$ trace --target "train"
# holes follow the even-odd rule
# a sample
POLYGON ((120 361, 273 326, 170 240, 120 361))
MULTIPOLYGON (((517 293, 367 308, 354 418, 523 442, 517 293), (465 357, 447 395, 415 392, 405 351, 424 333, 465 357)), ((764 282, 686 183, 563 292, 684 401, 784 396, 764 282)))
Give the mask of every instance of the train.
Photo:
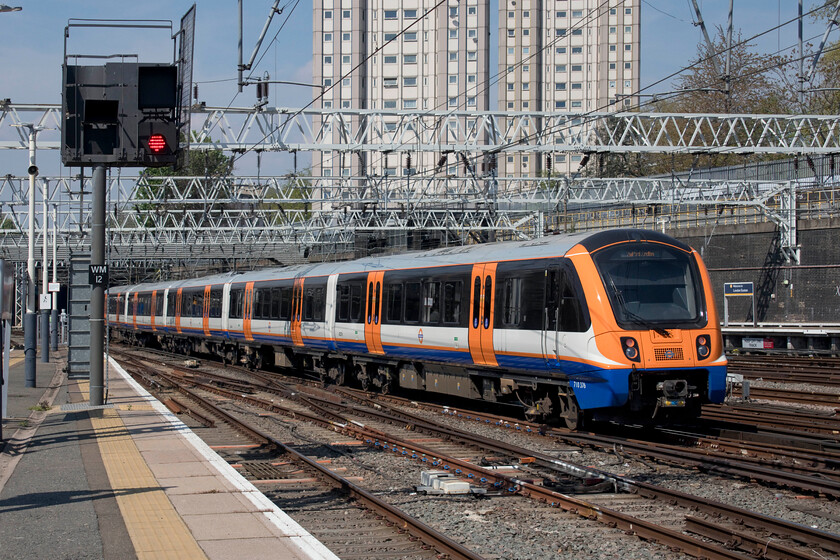
POLYGON ((647 422, 699 416, 701 404, 723 402, 726 391, 726 360, 710 278, 699 254, 688 245, 657 231, 625 228, 553 235, 529 240, 446 247, 397 255, 373 256, 351 261, 316 263, 110 288, 106 295, 106 320, 115 339, 131 344, 153 346, 184 355, 215 355, 226 363, 256 368, 294 368, 332 384, 350 384, 374 391, 413 390, 519 406, 527 419, 561 423, 575 430, 592 420, 647 422))

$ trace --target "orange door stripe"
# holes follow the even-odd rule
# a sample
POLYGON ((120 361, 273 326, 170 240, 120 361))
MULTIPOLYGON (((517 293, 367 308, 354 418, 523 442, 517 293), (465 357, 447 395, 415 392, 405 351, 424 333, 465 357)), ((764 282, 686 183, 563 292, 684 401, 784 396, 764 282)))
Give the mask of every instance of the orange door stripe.
POLYGON ((182 307, 181 303, 182 295, 182 288, 178 288, 176 297, 175 312, 175 318, 176 332, 181 333, 181 313, 182 307))
POLYGON ((293 299, 291 323, 291 335, 294 346, 303 346, 303 341, 301 328, 304 291, 304 278, 296 278, 293 290, 293 299))
POLYGON ((156 331, 155 320, 155 314, 157 295, 157 290, 153 290, 151 298, 151 307, 150 311, 151 325, 153 331, 156 331))
POLYGON ((210 297, 211 286, 207 285, 209 286, 205 286, 204 292, 203 307, 203 327, 205 336, 210 336, 209 323, 209 319, 210 297))
POLYGON ((246 284, 244 296, 243 321, 243 333, 246 340, 251 341, 253 340, 251 328, 251 321, 253 305, 253 300, 254 282, 248 282, 246 284))

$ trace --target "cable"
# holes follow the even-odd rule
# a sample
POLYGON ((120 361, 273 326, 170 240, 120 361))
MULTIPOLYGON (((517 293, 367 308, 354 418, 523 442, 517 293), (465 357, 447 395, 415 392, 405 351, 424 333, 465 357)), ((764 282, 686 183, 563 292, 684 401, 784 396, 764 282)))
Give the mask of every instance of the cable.
MULTIPOLYGON (((395 41, 420 22, 423 18, 418 18, 398 32, 396 35, 384 43, 369 54, 335 82, 328 87, 324 89, 320 95, 316 97, 306 105, 286 117, 285 121, 269 131, 253 146, 247 148, 234 158, 234 162, 249 152, 255 149, 255 146, 262 142, 272 134, 283 127, 290 121, 298 116, 320 99, 328 92, 333 89, 345 79, 349 77, 360 68, 369 60, 380 52, 388 45, 395 41)), ((436 4, 425 13, 423 17, 444 4, 448 0, 440 0, 436 4)))

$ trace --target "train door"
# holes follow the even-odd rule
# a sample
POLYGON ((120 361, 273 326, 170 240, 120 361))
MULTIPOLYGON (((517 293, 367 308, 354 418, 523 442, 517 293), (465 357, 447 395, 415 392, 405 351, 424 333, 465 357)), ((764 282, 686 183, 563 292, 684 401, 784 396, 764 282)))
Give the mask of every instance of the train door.
POLYGON ((497 263, 473 265, 471 280, 470 320, 468 340, 471 355, 475 364, 494 366, 498 365, 495 354, 493 338, 494 332, 494 310, 495 275, 497 263))
POLYGON ((137 328, 137 317, 138 297, 138 293, 134 291, 132 299, 132 324, 135 331, 137 328))
POLYGON ((153 331, 156 331, 156 323, 155 319, 156 319, 155 315, 157 298, 157 290, 153 290, 151 297, 150 316, 150 324, 153 331))
POLYGON ((558 263, 552 263, 544 270, 544 305, 543 326, 541 338, 541 345, 545 363, 548 368, 560 368, 560 355, 561 333, 559 332, 561 287, 563 272, 558 263))
POLYGON ((211 290, 211 286, 207 285, 204 289, 204 293, 202 315, 202 323, 205 336, 210 336, 209 321, 209 311, 211 304, 211 298, 210 294, 211 290))
POLYGON ((254 282, 248 282, 245 287, 243 305, 244 305, 243 312, 243 335, 247 341, 253 341, 251 325, 253 306, 254 282))
POLYGON ((381 342, 381 313, 383 294, 383 287, 384 271, 368 272, 366 287, 365 313, 364 315, 365 325, 365 341, 369 353, 378 354, 385 354, 381 342))
POLYGON ((304 288, 304 278, 295 278, 292 297, 292 312, 291 316, 290 329, 292 341, 295 346, 303 346, 303 340, 301 330, 301 325, 303 310, 304 288))
POLYGON ((177 333, 181 333, 181 323, 182 301, 182 288, 178 288, 177 291, 175 301, 175 328, 177 333))
POLYGON ((326 293, 324 317, 326 333, 325 334, 329 350, 335 351, 337 348, 335 340, 335 330, 337 301, 337 286, 338 274, 331 274, 328 278, 326 293))

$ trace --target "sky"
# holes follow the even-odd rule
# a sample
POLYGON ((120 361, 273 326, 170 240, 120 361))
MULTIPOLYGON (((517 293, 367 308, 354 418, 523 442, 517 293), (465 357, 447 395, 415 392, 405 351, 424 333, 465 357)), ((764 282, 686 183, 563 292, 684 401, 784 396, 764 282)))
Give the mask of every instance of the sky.
MULTIPOLYGON (((65 47, 64 29, 73 18, 66 44, 68 54, 92 54, 139 53, 141 62, 172 62, 172 43, 168 29, 106 30, 79 26, 81 19, 169 20, 176 31, 182 15, 191 7, 193 1, 175 0, 116 1, 112 0, 1 0, 10 5, 24 8, 20 11, 0 14, 0 98, 22 103, 61 103, 61 69, 65 47)), ((253 85, 240 94, 236 85, 238 57, 238 0, 201 0, 197 3, 194 82, 198 83, 199 99, 209 106, 252 106, 256 98, 253 85)), ((701 34, 694 21, 690 0, 641 0, 641 81, 643 89, 689 64, 696 53, 701 34)), ((312 4, 296 0, 282 0, 283 12, 274 17, 255 66, 254 76, 270 75, 274 79, 312 83, 312 4)), ((747 38, 796 17, 798 0, 734 0, 734 25, 747 38)), ((244 57, 247 62, 274 2, 270 0, 244 0, 244 57)), ((272 106, 298 108, 312 101, 314 88, 295 86, 272 86, 269 101, 272 106)), ((797 44, 797 28, 792 23, 755 41, 757 49, 771 53, 797 44)), ((703 16, 711 34, 715 26, 726 26, 729 0, 699 0, 703 16)), ((27 164, 25 154, 0 149, 0 174, 24 175, 27 164)), ((262 174, 287 172, 291 166, 289 158, 278 155, 277 159, 263 164, 262 174)), ((57 151, 45 154, 39 164, 46 173, 60 173, 57 151)), ((821 38, 825 24, 806 19, 804 36, 821 38)), ((246 158, 237 163, 236 174, 255 174, 255 160, 246 158)), ((673 88, 670 79, 645 92, 664 92, 673 88)), ((490 0, 491 13, 496 13, 498 0, 490 0)), ((806 12, 816 0, 804 0, 806 12)), ((837 40, 840 35, 835 29, 830 39, 837 40)), ((88 59, 81 64, 102 64, 88 59)))

